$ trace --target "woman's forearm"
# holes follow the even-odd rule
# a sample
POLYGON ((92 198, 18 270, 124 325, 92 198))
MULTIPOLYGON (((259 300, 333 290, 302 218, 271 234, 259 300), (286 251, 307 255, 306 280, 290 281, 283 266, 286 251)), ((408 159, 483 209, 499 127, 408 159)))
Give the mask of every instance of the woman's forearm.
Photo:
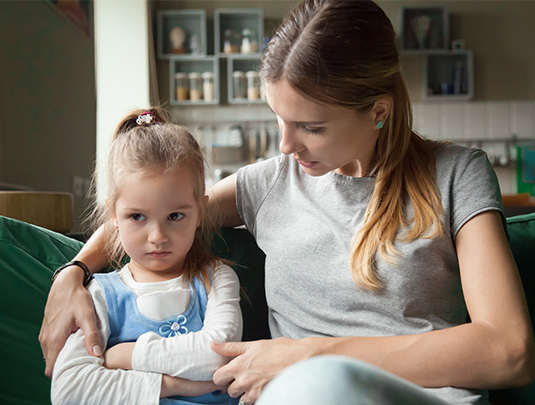
POLYGON ((479 389, 493 389, 530 384, 533 378, 532 356, 528 331, 497 330, 487 324, 470 323, 464 325, 442 330, 413 335, 386 337, 307 338, 303 340, 303 344, 312 346, 315 354, 335 354, 351 356, 371 363, 424 387, 437 387, 452 386, 479 389))
MULTIPOLYGON (((87 353, 96 356, 102 355, 102 343, 97 332, 96 317, 91 296, 83 286, 85 273, 79 266, 68 266, 57 275, 49 293, 39 338, 46 363, 45 375, 51 377, 53 368, 58 355, 70 334, 80 328, 84 331, 87 353)), ((102 250, 104 243, 101 227, 89 240, 75 258, 86 264, 92 274, 104 268, 105 259, 102 250)))
POLYGON ((75 257, 75 259, 80 261, 87 265, 92 274, 97 273, 105 267, 106 263, 106 259, 103 253, 106 241, 104 240, 103 229, 102 225, 89 239, 75 257))

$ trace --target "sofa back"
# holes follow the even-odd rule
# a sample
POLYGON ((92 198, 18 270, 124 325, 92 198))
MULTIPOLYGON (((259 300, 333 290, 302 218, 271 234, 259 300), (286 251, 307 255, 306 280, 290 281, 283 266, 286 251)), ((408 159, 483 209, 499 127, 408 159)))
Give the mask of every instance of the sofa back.
MULTIPOLYGON (((1 358, 0 375, 0 404, 50 404, 50 382, 44 374, 44 364, 38 339, 41 322, 53 271, 62 264, 72 259, 82 246, 81 242, 60 234, 22 222, 0 216, 0 347, 1 358)), ((243 293, 241 303, 244 320, 244 340, 255 340, 269 337, 267 321, 267 308, 264 292, 264 255, 249 232, 244 229, 223 229, 220 236, 215 237, 214 252, 223 258, 231 260, 242 285, 243 293)), ((507 219, 511 247, 518 265, 528 300, 533 323, 535 311, 535 213, 507 219)), ((535 404, 535 385, 525 388, 490 392, 493 405, 506 404, 535 404)))

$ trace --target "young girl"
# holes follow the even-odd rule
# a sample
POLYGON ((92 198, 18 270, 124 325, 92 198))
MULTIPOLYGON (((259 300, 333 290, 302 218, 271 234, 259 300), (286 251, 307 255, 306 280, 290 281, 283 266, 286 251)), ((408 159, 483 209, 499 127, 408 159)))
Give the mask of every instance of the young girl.
POLYGON ((71 336, 58 357, 52 380, 52 403, 99 404, 154 404, 159 403, 188 404, 193 403, 232 404, 233 400, 210 381, 215 370, 226 362, 225 358, 214 353, 209 346, 212 340, 223 342, 241 340, 242 324, 239 302, 239 283, 232 269, 218 261, 210 252, 210 236, 213 231, 206 208, 204 166, 203 156, 196 141, 184 127, 167 123, 159 110, 133 112, 120 123, 115 133, 108 158, 106 203, 95 210, 96 222, 106 225, 101 230, 108 258, 118 265, 125 254, 131 259, 117 272, 96 275, 88 286, 94 302, 102 342, 107 342, 104 356, 94 357, 87 354, 81 330, 71 336), (154 346, 164 340, 165 361, 154 362, 154 346))

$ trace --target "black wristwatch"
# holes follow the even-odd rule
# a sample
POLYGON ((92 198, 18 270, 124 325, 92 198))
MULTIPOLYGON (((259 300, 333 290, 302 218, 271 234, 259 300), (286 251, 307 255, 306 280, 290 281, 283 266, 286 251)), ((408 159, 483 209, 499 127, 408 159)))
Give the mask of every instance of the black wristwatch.
POLYGON ((70 266, 77 266, 81 268, 84 272, 84 277, 83 286, 86 287, 89 283, 91 279, 91 274, 87 266, 82 262, 77 260, 73 260, 61 266, 57 269, 55 271, 52 277, 51 282, 53 283, 55 280, 57 276, 61 271, 70 266))

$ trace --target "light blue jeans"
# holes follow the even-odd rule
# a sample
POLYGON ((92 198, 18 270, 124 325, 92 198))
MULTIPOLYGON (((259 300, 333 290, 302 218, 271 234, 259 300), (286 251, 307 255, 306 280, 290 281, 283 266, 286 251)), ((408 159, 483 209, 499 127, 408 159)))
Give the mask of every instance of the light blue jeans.
POLYGON ((426 392, 420 387, 383 370, 362 361, 346 357, 329 355, 316 357, 294 364, 286 369, 266 386, 256 405, 384 405, 447 405, 444 401, 426 392))

